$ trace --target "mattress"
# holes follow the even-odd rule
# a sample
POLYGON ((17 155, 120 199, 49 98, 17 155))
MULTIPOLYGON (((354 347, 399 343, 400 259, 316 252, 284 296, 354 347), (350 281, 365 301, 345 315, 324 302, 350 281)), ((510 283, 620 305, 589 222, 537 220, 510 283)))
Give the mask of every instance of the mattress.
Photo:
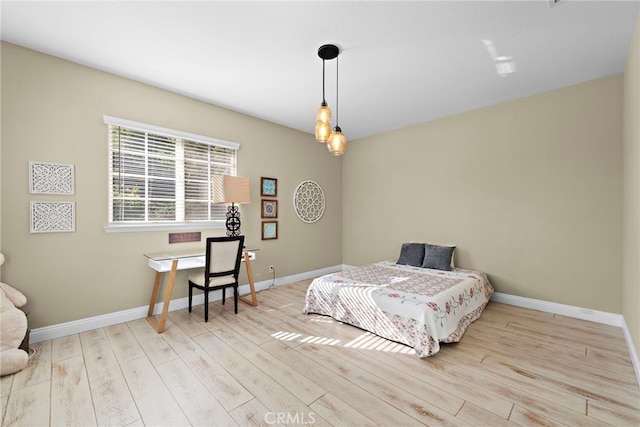
POLYGON ((480 317, 493 292, 493 288, 485 273, 473 270, 457 268, 447 271, 402 265, 387 261, 372 264, 322 276, 314 279, 307 289, 303 313, 325 315, 383 337, 412 347, 420 358, 430 356, 440 351, 440 343, 458 342, 470 324, 480 317))

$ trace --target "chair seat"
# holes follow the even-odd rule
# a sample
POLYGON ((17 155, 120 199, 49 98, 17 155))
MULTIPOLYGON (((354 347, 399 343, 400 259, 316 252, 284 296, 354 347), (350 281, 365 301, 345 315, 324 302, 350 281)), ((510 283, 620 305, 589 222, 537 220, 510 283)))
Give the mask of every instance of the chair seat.
MULTIPOLYGON (((211 277, 209 283, 209 287, 213 287, 226 285, 230 285, 234 284, 235 280, 234 276, 232 274, 224 276, 216 277, 211 277)), ((204 275, 201 273, 197 274, 193 274, 189 276, 188 280, 198 286, 203 287, 205 286, 204 281, 204 275)))

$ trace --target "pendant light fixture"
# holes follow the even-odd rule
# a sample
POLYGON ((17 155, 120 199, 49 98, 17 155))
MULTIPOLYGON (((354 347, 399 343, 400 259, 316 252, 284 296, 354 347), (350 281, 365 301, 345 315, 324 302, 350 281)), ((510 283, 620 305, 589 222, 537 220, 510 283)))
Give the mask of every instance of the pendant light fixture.
MULTIPOLYGON (((338 58, 336 61, 336 125, 331 133, 327 142, 327 146, 330 153, 336 156, 343 155, 346 148, 347 141, 338 123, 339 118, 338 85, 338 79, 339 75, 338 68, 338 58)), ((337 58, 337 52, 335 57, 337 58)))
POLYGON ((331 111, 326 102, 325 97, 325 60, 330 60, 336 58, 340 50, 335 45, 323 45, 318 50, 318 56, 322 59, 323 63, 322 97, 322 102, 317 112, 315 132, 316 141, 320 143, 327 143, 329 137, 331 132, 331 128, 330 124, 331 118, 331 111))

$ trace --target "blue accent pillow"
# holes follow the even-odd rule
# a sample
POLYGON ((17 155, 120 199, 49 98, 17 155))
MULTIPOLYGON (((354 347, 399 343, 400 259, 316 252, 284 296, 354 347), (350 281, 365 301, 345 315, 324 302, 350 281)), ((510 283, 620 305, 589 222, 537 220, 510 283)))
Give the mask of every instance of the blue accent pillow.
POLYGON ((421 266, 425 268, 435 269, 449 271, 451 270, 452 259, 455 246, 442 246, 425 243, 424 245, 425 251, 424 259, 421 266))
POLYGON ((408 265, 417 267, 421 267, 425 256, 425 244, 421 243, 403 243, 401 248, 401 252, 397 264, 408 265))

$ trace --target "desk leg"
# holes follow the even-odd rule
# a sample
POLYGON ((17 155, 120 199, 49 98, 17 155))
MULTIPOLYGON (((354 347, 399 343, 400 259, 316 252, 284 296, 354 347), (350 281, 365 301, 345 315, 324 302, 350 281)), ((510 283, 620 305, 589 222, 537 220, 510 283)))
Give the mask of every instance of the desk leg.
POLYGON ((254 284, 254 280, 252 270, 249 254, 246 252, 244 252, 243 255, 246 266, 248 280, 249 282, 251 298, 251 302, 243 297, 238 298, 244 302, 252 306, 256 307, 258 304, 257 297, 254 284))
POLYGON ((174 259, 171 268, 166 290, 162 312, 159 322, 153 315, 153 310, 157 296, 160 280, 161 273, 157 271, 152 294, 147 319, 158 333, 162 333, 164 330, 170 302, 178 264, 178 259, 174 259))
POLYGON ((147 318, 151 318, 153 315, 154 308, 157 297, 160 282, 162 274, 163 273, 157 272, 156 271, 155 279, 148 310, 147 318))

